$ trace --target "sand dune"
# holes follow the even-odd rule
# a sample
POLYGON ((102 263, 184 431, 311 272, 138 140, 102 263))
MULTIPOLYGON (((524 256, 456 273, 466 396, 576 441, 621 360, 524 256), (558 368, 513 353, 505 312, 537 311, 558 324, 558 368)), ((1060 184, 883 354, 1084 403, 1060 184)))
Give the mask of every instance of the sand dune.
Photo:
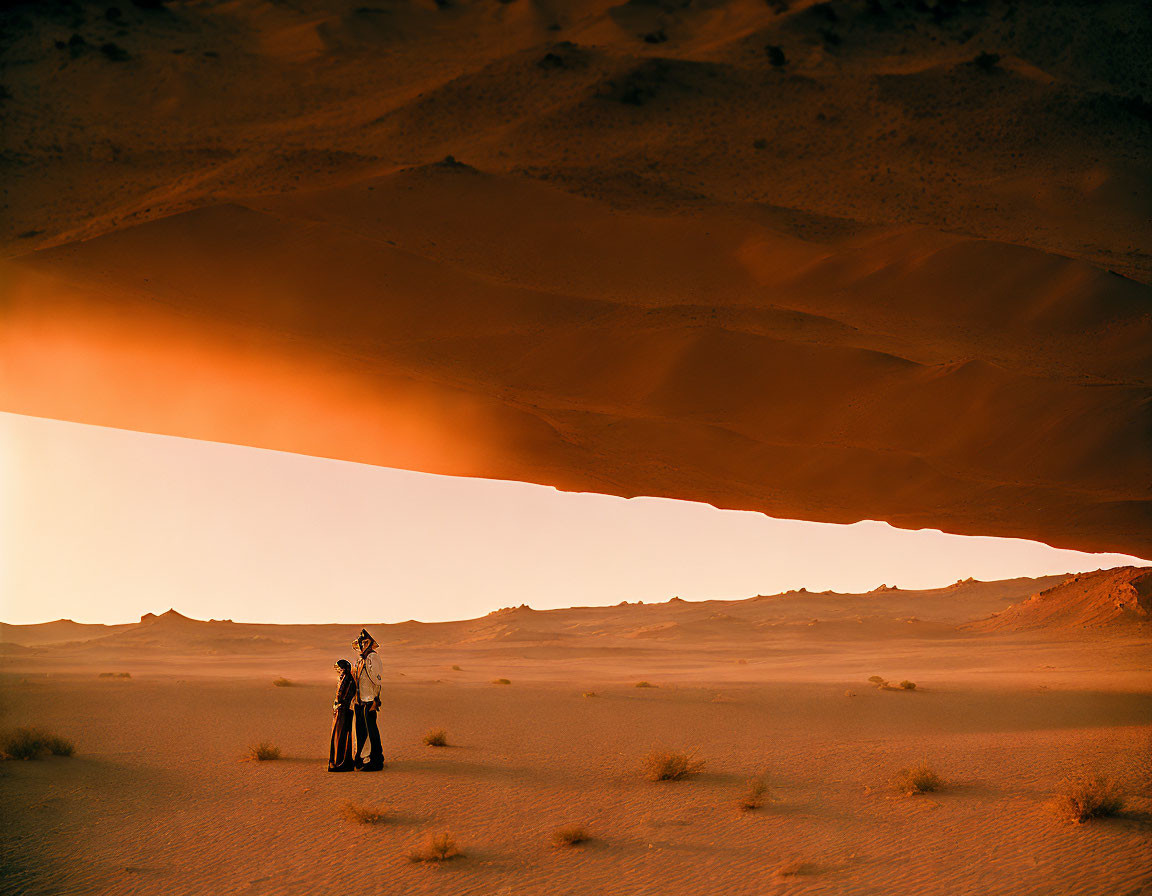
POLYGON ((896 525, 1034 538, 1064 546, 1152 555, 1148 410, 1152 336, 1148 289, 1145 19, 1131 3, 1011 5, 1000 14, 977 4, 825 3, 483 3, 289 6, 243 1, 125 8, 114 22, 101 7, 17 4, 4 10, 6 214, 0 407, 6 410, 444 473, 537 481, 569 489, 679 497, 796 518, 836 521, 881 518, 896 525))

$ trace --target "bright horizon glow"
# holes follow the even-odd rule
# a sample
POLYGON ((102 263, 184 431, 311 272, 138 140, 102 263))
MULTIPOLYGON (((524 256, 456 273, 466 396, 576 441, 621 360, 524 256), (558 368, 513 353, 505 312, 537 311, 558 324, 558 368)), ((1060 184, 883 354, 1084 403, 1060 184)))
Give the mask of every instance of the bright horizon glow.
POLYGON ((883 584, 908 589, 940 587, 970 576, 984 581, 1150 563, 1127 555, 1072 552, 1025 540, 947 535, 936 530, 902 531, 879 521, 840 525, 774 519, 755 512, 718 510, 708 505, 662 498, 625 499, 516 482, 457 478, 0 413, 0 620, 17 625, 68 618, 81 622, 123 623, 173 607, 187 616, 248 622, 341 623, 436 621, 477 617, 501 607, 526 603, 537 609, 669 600, 739 599, 797 589, 864 592, 883 584))

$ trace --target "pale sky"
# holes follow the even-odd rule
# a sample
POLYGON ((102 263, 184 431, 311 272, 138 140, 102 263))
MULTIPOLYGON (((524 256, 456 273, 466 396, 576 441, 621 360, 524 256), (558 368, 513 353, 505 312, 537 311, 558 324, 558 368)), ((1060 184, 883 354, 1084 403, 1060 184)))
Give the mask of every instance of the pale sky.
POLYGON ((909 532, 874 521, 848 526, 791 521, 674 500, 563 493, 537 485, 440 476, 0 413, 0 621, 23 624, 68 617, 81 622, 121 623, 173 607, 188 616, 267 622, 433 621, 476 617, 496 608, 526 603, 537 609, 637 601, 737 599, 791 589, 865 591, 884 583, 904 588, 939 587, 969 576, 986 580, 1149 563, 1125 555, 1070 552, 1023 540, 951 536, 932 530, 909 532))

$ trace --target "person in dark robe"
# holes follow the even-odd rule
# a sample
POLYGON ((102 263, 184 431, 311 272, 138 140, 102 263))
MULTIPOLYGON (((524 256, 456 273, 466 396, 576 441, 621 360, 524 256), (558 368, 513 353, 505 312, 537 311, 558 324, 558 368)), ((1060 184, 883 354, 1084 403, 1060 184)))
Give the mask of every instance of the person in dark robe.
POLYGON ((350 663, 341 658, 333 667, 339 672, 339 681, 333 703, 333 723, 328 768, 328 772, 338 772, 353 771, 356 767, 353 735, 354 725, 354 712, 352 705, 357 695, 356 683, 350 663))

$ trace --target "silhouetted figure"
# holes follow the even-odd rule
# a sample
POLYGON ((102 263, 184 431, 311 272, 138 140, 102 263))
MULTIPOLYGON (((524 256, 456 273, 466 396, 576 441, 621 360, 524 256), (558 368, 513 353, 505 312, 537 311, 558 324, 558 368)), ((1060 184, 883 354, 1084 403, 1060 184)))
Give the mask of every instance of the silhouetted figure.
POLYGON ((347 660, 340 659, 333 667, 339 671, 340 676, 333 704, 333 723, 328 771, 333 772, 354 771, 356 766, 353 737, 354 713, 352 704, 356 697, 356 685, 351 666, 347 660))

